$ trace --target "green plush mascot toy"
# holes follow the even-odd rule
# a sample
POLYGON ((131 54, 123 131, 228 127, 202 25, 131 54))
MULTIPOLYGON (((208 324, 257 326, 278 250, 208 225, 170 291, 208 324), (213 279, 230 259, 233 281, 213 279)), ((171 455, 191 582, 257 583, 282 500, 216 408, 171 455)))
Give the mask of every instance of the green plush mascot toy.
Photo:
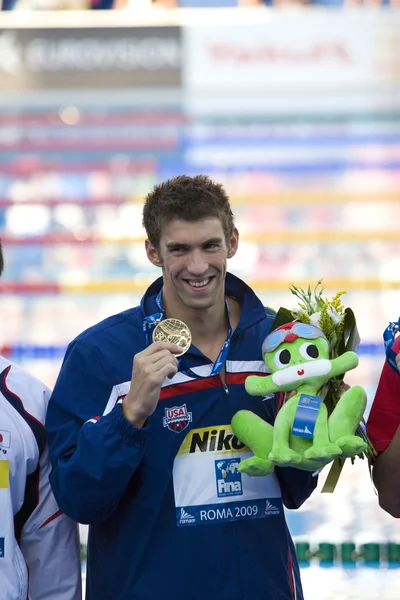
POLYGON ((296 394, 288 399, 279 410, 273 427, 251 411, 243 410, 235 414, 232 420, 232 428, 235 435, 254 452, 253 456, 240 463, 239 470, 249 475, 262 476, 271 473, 275 466, 292 466, 305 470, 314 471, 326 465, 336 457, 348 458, 356 456, 365 450, 368 444, 354 433, 362 418, 366 405, 366 394, 362 387, 354 386, 343 393, 329 417, 327 407, 317 394, 328 380, 355 368, 358 364, 358 357, 356 353, 349 351, 334 359, 329 359, 329 344, 321 329, 314 325, 297 322, 290 322, 276 329, 265 338, 262 348, 263 359, 271 375, 246 377, 245 390, 252 396, 264 396, 277 392, 290 392, 296 389, 296 394))

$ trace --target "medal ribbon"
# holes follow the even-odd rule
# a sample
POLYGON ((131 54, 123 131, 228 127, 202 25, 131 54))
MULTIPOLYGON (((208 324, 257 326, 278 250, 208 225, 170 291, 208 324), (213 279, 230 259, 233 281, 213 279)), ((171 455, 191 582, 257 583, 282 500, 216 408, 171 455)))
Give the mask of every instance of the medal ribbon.
POLYGON ((158 308, 160 312, 145 317, 143 321, 143 331, 145 335, 146 340, 146 344, 149 345, 149 330, 156 325, 160 321, 165 319, 165 312, 163 311, 161 290, 156 297, 156 303, 158 308))
POLYGON ((385 347, 386 357, 389 364, 396 372, 400 374, 396 362, 396 354, 392 348, 395 338, 396 333, 400 332, 400 317, 398 322, 390 322, 388 326, 385 330, 383 334, 384 343, 385 347))
MULTIPOLYGON (((184 374, 194 378, 205 377, 211 377, 219 374, 221 371, 226 361, 232 337, 232 329, 230 321, 230 312, 229 305, 225 297, 225 303, 228 319, 228 332, 227 337, 215 362, 212 366, 210 374, 206 376, 202 376, 193 372, 187 365, 183 356, 178 357, 179 371, 184 374)), ((156 298, 156 303, 160 312, 145 317, 143 324, 143 329, 145 336, 147 346, 150 342, 149 335, 149 330, 162 320, 166 318, 162 303, 162 291, 160 291, 156 298)))

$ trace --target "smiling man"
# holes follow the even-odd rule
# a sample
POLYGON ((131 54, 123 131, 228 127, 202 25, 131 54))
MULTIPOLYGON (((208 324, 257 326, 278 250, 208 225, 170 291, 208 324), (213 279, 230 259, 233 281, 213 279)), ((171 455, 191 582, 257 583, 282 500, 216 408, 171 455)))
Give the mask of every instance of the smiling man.
POLYGON ((252 454, 233 434, 230 423, 234 414, 243 407, 273 421, 278 400, 247 396, 243 385, 247 375, 265 372, 261 349, 275 317, 244 282, 227 272, 227 261, 237 253, 239 236, 225 189, 205 176, 180 176, 156 186, 147 196, 142 216, 147 238, 144 248, 151 263, 161 268, 162 276, 148 288, 139 306, 109 318, 83 332, 69 346, 48 408, 47 427, 52 464, 51 484, 61 509, 72 518, 89 525, 87 600, 157 600, 165 596, 177 600, 287 600, 303 600, 297 561, 282 507, 297 508, 310 495, 317 482, 308 472, 280 468, 267 477, 254 478, 240 472, 238 463, 252 454))

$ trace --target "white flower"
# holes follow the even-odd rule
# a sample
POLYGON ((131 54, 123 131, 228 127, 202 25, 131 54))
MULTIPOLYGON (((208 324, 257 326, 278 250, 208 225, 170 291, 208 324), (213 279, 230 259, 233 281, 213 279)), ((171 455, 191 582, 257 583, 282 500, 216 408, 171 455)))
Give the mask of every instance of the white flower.
POLYGON ((318 327, 320 326, 319 324, 320 320, 321 312, 316 312, 311 315, 310 316, 310 323, 318 327))
POLYGON ((341 323, 343 319, 343 315, 335 309, 333 308, 327 308, 327 313, 328 315, 335 324, 339 324, 341 323))

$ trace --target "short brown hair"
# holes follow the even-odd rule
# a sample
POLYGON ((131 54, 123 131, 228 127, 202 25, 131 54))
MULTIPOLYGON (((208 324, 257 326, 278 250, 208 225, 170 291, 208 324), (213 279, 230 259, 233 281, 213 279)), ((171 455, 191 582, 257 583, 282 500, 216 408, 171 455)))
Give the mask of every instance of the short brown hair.
POLYGON ((158 249, 162 233, 162 226, 173 220, 178 219, 193 222, 207 218, 218 218, 221 222, 227 242, 229 242, 234 226, 234 217, 230 205, 229 197, 221 184, 215 182, 205 175, 199 175, 193 176, 179 175, 155 186, 145 199, 142 222, 149 240, 154 247, 158 249))

